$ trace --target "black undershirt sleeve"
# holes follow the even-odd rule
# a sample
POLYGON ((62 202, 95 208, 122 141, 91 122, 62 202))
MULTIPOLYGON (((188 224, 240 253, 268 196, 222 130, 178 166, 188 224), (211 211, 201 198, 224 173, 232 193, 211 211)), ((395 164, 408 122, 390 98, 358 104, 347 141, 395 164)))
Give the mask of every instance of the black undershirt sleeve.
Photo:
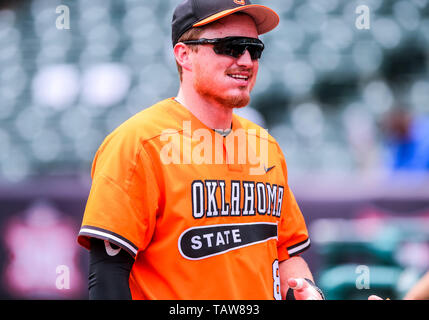
MULTIPOLYGON (((89 256, 89 276, 88 280, 89 292, 89 300, 131 300, 132 298, 129 286, 129 278, 134 259, 129 253, 122 249, 117 255, 111 256, 107 254, 104 241, 96 238, 92 238, 89 256)), ((111 244, 112 248, 116 249, 120 248, 111 244)))

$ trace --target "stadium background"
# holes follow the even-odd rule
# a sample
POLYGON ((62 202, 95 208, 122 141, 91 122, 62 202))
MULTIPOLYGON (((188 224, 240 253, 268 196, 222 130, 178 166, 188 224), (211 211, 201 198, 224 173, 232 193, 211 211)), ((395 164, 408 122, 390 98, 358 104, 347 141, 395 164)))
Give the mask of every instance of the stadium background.
MULTIPOLYGON (((261 37, 266 44, 251 105, 238 112, 263 126, 278 140, 286 155, 291 185, 306 217, 313 246, 304 254, 317 280, 329 299, 364 299, 374 293, 399 299, 429 266, 429 69, 429 0, 266 0, 259 2, 274 8, 281 17, 281 23, 275 31, 261 37), (362 4, 370 9, 370 29, 356 28, 357 9, 362 4)), ((0 7, 0 299, 86 299, 87 253, 75 243, 90 185, 90 165, 95 152, 105 136, 124 120, 153 103, 177 93, 178 79, 170 41, 170 23, 173 9, 179 0, 77 0, 73 1, 39 0, 2 1, 0 7), (63 12, 55 9, 66 4, 70 14, 70 29, 58 28, 57 20, 63 12)))

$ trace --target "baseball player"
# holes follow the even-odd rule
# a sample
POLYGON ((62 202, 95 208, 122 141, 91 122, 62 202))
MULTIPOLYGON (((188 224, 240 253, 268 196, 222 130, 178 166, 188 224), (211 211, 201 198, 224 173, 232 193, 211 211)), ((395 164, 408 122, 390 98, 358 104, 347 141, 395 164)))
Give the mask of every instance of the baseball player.
POLYGON ((130 118, 108 136, 97 151, 92 168, 92 185, 78 238, 80 244, 90 250, 89 295, 91 299, 220 299, 323 299, 323 295, 313 282, 312 274, 300 254, 311 245, 304 219, 288 183, 285 158, 275 139, 259 126, 233 114, 233 109, 247 106, 255 82, 264 45, 258 36, 275 28, 280 19, 273 10, 246 0, 185 0, 175 8, 172 24, 172 40, 180 77, 180 88, 176 97, 164 100, 130 118))

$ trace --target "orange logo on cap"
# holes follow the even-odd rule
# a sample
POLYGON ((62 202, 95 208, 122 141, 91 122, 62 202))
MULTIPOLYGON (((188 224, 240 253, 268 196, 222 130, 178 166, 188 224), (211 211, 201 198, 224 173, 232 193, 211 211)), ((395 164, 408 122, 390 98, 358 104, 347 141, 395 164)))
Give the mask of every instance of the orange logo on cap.
POLYGON ((234 0, 234 4, 235 3, 239 5, 245 5, 245 0, 234 0))

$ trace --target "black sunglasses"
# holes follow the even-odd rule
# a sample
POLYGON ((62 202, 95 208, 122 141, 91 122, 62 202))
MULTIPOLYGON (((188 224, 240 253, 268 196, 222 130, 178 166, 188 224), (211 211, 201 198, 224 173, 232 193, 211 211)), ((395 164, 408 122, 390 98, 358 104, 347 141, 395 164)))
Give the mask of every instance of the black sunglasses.
POLYGON ((264 49, 264 45, 262 41, 256 38, 243 37, 235 36, 230 37, 210 39, 201 38, 203 39, 183 41, 181 43, 193 45, 213 44, 213 51, 217 54, 227 55, 236 58, 238 58, 245 53, 247 49, 253 61, 261 58, 262 52, 264 49))

